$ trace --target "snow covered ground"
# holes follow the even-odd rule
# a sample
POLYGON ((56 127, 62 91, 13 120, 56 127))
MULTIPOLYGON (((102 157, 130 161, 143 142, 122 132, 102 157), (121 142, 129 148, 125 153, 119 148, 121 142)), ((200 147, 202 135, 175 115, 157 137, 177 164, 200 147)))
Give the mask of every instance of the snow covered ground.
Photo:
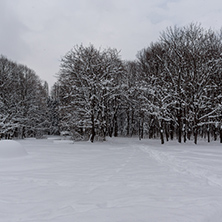
MULTIPOLYGON (((69 141, 49 139, 40 140, 30 139, 17 141, 23 146, 23 151, 16 149, 17 154, 8 156, 4 148, 4 143, 0 143, 0 222, 7 222, 140 222, 222 222, 222 146, 217 142, 210 143, 202 142, 195 146, 193 143, 178 145, 176 141, 161 146, 159 141, 119 138, 106 141, 92 144, 88 142, 79 142, 73 143, 69 141)), ((14 144, 16 148, 20 146, 14 144)))

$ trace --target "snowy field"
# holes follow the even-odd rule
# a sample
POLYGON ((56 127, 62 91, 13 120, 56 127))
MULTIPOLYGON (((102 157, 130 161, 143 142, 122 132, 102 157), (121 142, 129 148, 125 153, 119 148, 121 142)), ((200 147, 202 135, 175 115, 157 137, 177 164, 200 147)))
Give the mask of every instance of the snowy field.
POLYGON ((100 142, 92 144, 88 142, 78 142, 74 143, 64 140, 56 140, 51 138, 42 140, 29 139, 25 140, 20 140, 12 144, 0 140, 0 222, 7 222, 222 222, 222 146, 217 142, 208 143, 200 141, 198 145, 188 144, 178 145, 176 141, 170 142, 164 146, 160 145, 160 141, 148 140, 138 141, 138 139, 110 139, 106 142, 100 142))

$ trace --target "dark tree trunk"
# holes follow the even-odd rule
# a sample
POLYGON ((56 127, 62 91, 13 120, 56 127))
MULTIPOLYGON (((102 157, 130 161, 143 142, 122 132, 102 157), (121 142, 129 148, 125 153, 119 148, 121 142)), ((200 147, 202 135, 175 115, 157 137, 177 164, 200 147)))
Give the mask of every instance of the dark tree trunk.
POLYGON ((141 137, 143 140, 144 136, 144 119, 142 119, 141 132, 141 137))
POLYGON ((110 126, 108 132, 109 136, 112 137, 113 133, 113 128, 114 127, 110 126))
POLYGON ((214 141, 218 140, 217 139, 217 128, 215 126, 214 131, 214 141))
POLYGON ((138 126, 139 124, 138 128, 139 132, 138 131, 139 136, 139 140, 141 140, 141 120, 139 118, 138 126))
POLYGON ((130 136, 132 137, 133 136, 134 126, 134 110, 132 110, 131 113, 131 128, 130 126, 131 130, 130 136))
POLYGON ((118 135, 118 124, 117 119, 117 115, 115 112, 114 117, 114 137, 117 137, 118 135))
POLYGON ((143 127, 144 121, 143 114, 141 114, 141 117, 139 119, 139 140, 143 139, 143 127))
POLYGON ((170 121, 170 139, 173 140, 174 136, 174 128, 173 121, 170 121))
POLYGON ((130 132, 130 112, 128 109, 127 114, 127 136, 129 136, 130 132))
POLYGON ((222 127, 220 127, 220 143, 222 143, 222 127))
POLYGON ((187 139, 187 134, 186 127, 184 125, 183 131, 184 143, 186 143, 187 139))
POLYGON ((197 126, 195 126, 194 131, 194 143, 197 144, 197 140, 198 134, 197 126))
POLYGON ((187 134, 187 139, 190 140, 191 138, 191 136, 192 132, 190 128, 189 127, 187 134))
POLYGON ((161 140, 161 144, 164 144, 164 135, 163 124, 161 120, 160 127, 160 134, 161 140))
POLYGON ((194 143, 197 144, 198 130, 198 119, 196 115, 195 114, 194 121, 194 143))
POLYGON ((181 105, 180 105, 178 113, 178 142, 181 143, 182 141, 182 112, 181 105))
POLYGON ((168 131, 169 128, 168 123, 165 123, 165 130, 166 140, 169 141, 169 129, 168 131))
POLYGON ((207 134, 208 144, 210 141, 210 130, 208 126, 207 130, 207 134))
POLYGON ((163 129, 161 129, 160 132, 161 140, 161 144, 164 144, 164 138, 163 129))
POLYGON ((95 135, 95 129, 94 118, 94 114, 92 114, 91 117, 92 126, 91 131, 90 140, 93 144, 94 141, 95 135))

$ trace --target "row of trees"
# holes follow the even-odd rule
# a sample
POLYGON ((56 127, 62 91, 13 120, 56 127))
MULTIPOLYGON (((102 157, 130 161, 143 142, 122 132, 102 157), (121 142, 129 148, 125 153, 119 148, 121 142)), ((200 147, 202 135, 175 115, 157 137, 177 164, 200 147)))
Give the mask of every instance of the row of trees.
POLYGON ((141 139, 145 137, 152 138, 160 138, 162 144, 166 140, 177 138, 179 142, 193 139, 196 144, 198 137, 205 137, 210 143, 210 140, 219 138, 222 143, 222 31, 218 32, 203 29, 200 25, 190 24, 189 26, 180 28, 176 27, 168 29, 160 35, 159 41, 140 51, 135 61, 122 61, 116 49, 96 49, 92 44, 85 48, 83 45, 74 47, 61 59, 61 66, 58 76, 58 80, 52 88, 50 97, 47 83, 40 80, 33 70, 9 60, 5 56, 0 56, 0 137, 4 138, 33 136, 38 137, 44 134, 56 134, 62 131, 70 131, 74 139, 89 139, 93 142, 96 138, 104 140, 106 136, 137 136, 141 139))
POLYGON ((222 128, 221 124, 222 116, 222 39, 222 33, 217 33, 210 30, 205 30, 197 25, 192 24, 188 27, 178 28, 169 28, 166 32, 162 33, 160 41, 141 51, 138 56, 139 62, 139 68, 145 77, 143 82, 141 82, 141 87, 145 87, 145 91, 141 90, 143 109, 152 118, 157 118, 156 124, 159 129, 162 143, 164 142, 162 132, 165 132, 167 139, 174 136, 176 134, 179 142, 184 138, 184 142, 193 135, 196 144, 198 135, 207 137, 209 142, 211 133, 215 139, 219 133, 221 143, 222 141, 222 128), (153 91, 147 94, 146 86, 153 91))
POLYGON ((88 47, 76 46, 63 57, 57 83, 55 85, 52 93, 59 102, 60 130, 70 130, 76 138, 89 138, 93 142, 96 136, 105 139, 106 135, 115 136, 121 135, 128 136, 138 135, 141 139, 145 136, 152 138, 160 138, 162 143, 167 140, 177 137, 179 142, 193 138, 196 144, 198 136, 206 137, 210 142, 212 135, 215 140, 219 136, 222 143, 222 37, 222 33, 203 29, 200 25, 192 24, 187 27, 177 28, 179 27, 170 28, 161 34, 159 41, 142 50, 138 53, 137 60, 125 62, 120 59, 118 51, 114 49, 99 50, 91 45, 88 47))
POLYGON ((20 138, 29 137, 27 136, 39 137, 46 133, 54 133, 53 128, 53 120, 52 116, 54 115, 53 105, 55 102, 49 99, 48 94, 48 86, 46 82, 42 82, 39 78, 34 71, 23 65, 18 64, 10 60, 3 56, 0 56, 0 138, 7 138, 7 139, 15 137, 20 138))

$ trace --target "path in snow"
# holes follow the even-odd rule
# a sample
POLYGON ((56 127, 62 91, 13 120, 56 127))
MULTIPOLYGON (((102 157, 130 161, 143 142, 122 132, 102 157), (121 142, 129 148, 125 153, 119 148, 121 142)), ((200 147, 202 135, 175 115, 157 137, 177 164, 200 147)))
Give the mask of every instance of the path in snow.
POLYGON ((7 159, 0 161, 0 221, 5 222, 64 222, 71 222, 75 221, 86 222, 148 222, 220 222, 222 217, 222 195, 221 170, 222 152, 219 144, 211 147, 204 145, 192 146, 183 145, 179 147, 175 142, 164 146, 159 145, 159 141, 151 141, 150 140, 121 139, 109 139, 108 142, 91 144, 87 142, 71 143, 66 141, 52 140, 29 140, 19 141, 28 152, 27 156, 15 159, 7 159))
POLYGON ((152 158, 156 160, 160 163, 169 167, 173 170, 179 173, 184 174, 189 174, 194 177, 201 178, 206 181, 209 185, 216 186, 222 188, 222 172, 221 168, 222 160, 222 150, 220 146, 216 146, 216 150, 212 148, 213 149, 206 148, 206 143, 205 146, 201 146, 191 144, 188 146, 181 145, 183 150, 178 149, 178 146, 173 146, 168 145, 165 147, 152 148, 146 145, 140 147, 140 149, 148 154, 152 158))

